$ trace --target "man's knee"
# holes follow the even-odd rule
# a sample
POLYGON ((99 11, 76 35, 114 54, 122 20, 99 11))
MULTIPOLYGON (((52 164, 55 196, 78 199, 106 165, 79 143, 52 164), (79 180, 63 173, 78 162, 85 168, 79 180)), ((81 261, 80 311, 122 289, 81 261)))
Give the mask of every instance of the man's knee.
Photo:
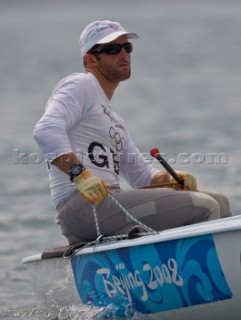
POLYGON ((203 208, 203 213, 204 217, 203 221, 206 221, 218 219, 220 218, 220 206, 218 202, 215 199, 208 195, 204 193, 200 192, 191 192, 192 202, 193 200, 193 206, 196 208, 203 208))
POLYGON ((203 191, 202 192, 210 196, 218 202, 220 207, 220 218, 232 217, 232 214, 230 210, 230 206, 229 199, 224 195, 220 193, 212 191, 205 191, 207 190, 203 191))

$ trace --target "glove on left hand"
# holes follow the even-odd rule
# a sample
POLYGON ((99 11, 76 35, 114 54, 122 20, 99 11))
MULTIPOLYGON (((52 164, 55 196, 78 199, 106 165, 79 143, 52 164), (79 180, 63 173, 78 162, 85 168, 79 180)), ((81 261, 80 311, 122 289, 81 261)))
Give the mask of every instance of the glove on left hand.
MULTIPOLYGON (((184 184, 184 189, 187 189, 191 191, 198 191, 197 188, 197 183, 196 179, 192 174, 185 172, 181 171, 177 171, 178 176, 183 180, 184 184)), ((170 181, 171 183, 175 182, 174 178, 172 177, 170 177, 170 181)))

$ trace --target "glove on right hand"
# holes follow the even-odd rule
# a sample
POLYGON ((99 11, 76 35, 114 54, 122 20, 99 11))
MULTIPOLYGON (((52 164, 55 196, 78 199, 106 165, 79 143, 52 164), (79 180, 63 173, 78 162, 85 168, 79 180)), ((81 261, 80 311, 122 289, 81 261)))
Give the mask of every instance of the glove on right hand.
POLYGON ((73 181, 76 185, 81 195, 89 202, 93 204, 97 204, 101 201, 107 196, 108 186, 105 182, 98 177, 92 175, 89 171, 85 169, 80 175, 76 177, 73 181))

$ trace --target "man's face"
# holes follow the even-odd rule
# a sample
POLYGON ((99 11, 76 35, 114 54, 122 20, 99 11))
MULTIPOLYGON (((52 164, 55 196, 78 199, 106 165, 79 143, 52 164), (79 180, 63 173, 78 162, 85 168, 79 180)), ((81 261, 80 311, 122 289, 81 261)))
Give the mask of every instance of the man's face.
MULTIPOLYGON (((118 82, 123 81, 129 78, 130 78, 131 72, 131 60, 130 53, 126 52, 125 48, 122 47, 120 53, 116 54, 111 54, 101 53, 96 55, 97 65, 96 64, 97 69, 101 72, 103 76, 112 82, 118 82)), ((128 42, 128 38, 124 35, 111 42, 107 44, 106 45, 113 44, 119 44, 121 45, 128 42)), ((101 47, 105 45, 105 44, 104 43, 101 47)))

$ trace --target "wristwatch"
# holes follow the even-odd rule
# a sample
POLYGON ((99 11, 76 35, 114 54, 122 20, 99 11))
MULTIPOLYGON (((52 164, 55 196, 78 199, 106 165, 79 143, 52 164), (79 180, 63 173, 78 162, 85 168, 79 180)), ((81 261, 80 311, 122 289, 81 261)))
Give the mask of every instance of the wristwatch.
POLYGON ((73 179, 81 174, 86 168, 80 163, 76 164, 72 164, 70 167, 69 172, 70 180, 73 181, 73 179))

